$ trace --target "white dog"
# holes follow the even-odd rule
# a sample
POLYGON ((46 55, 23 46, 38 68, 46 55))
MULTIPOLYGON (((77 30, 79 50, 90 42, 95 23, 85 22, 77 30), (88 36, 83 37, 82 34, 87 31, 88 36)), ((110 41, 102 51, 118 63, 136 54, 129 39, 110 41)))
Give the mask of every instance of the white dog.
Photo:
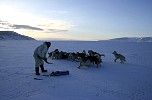
POLYGON ((123 63, 127 60, 125 58, 122 54, 118 54, 115 50, 112 54, 114 54, 115 58, 114 61, 116 62, 117 59, 120 59, 121 63, 123 63))

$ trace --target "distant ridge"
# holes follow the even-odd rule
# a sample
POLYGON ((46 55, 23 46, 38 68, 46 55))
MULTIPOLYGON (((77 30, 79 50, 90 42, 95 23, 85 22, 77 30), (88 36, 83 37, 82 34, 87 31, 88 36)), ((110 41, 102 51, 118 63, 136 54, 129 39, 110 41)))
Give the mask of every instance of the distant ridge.
POLYGON ((0 31, 0 40, 35 40, 35 39, 30 37, 19 34, 13 31, 0 31))
POLYGON ((112 41, 125 42, 152 42, 152 37, 123 37, 121 38, 117 38, 111 39, 108 41, 112 41))

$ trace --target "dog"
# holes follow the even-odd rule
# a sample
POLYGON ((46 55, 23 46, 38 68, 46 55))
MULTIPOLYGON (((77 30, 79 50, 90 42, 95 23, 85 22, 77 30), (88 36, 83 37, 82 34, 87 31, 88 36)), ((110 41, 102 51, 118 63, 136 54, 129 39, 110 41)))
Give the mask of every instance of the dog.
POLYGON ((93 56, 97 55, 105 57, 105 55, 104 54, 100 54, 91 50, 88 50, 88 54, 91 56, 93 56))
POLYGON ((77 68, 80 68, 84 66, 88 66, 88 67, 92 64, 96 64, 98 69, 99 65, 100 66, 102 65, 100 64, 102 61, 102 59, 100 59, 96 56, 87 56, 85 57, 78 57, 78 59, 80 62, 80 66, 77 68))
POLYGON ((47 54, 50 56, 47 58, 52 58, 52 60, 55 59, 59 59, 59 55, 60 53, 58 49, 55 49, 55 50, 47 54))
POLYGON ((91 61, 89 59, 85 58, 78 57, 78 60, 80 63, 79 67, 76 67, 80 69, 81 67, 88 66, 88 68, 91 64, 91 61))
POLYGON ((125 58, 122 54, 118 54, 115 50, 112 54, 114 54, 115 57, 114 62, 116 62, 116 60, 120 59, 121 63, 123 63, 127 60, 125 58))

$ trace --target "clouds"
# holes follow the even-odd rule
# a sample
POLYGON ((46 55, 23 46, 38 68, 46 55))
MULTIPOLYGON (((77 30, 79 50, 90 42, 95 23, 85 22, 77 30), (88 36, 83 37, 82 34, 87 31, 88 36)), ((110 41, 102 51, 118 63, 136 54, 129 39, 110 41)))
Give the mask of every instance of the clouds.
POLYGON ((0 19, 0 28, 3 29, 21 29, 34 30, 42 31, 43 29, 36 27, 35 27, 28 25, 22 25, 12 24, 6 21, 1 21, 0 19))
POLYGON ((3 30, 8 29, 9 29, 9 25, 11 25, 6 21, 4 21, 0 20, 0 29, 5 29, 3 30))
MULTIPOLYGON (((60 19, 47 18, 47 17, 37 15, 29 12, 21 11, 21 9, 17 9, 14 7, 3 5, 4 6, 0 6, 0 14, 1 12, 0 21, 0 30, 21 30, 32 31, 36 31, 44 33, 55 33, 66 32, 70 30, 74 25, 73 25, 70 23, 60 19)), ((62 12, 58 12, 61 13, 68 13, 65 11, 60 11, 62 12)), ((58 11, 54 11, 52 12, 56 12, 58 11)))
POLYGON ((33 27, 28 25, 18 25, 14 24, 9 26, 14 29, 22 29, 33 30, 42 31, 43 29, 37 27, 33 27))
POLYGON ((70 30, 65 30, 53 29, 49 29, 48 31, 49 33, 53 33, 64 32, 68 31, 70 30))
POLYGON ((66 32, 70 30, 68 29, 72 27, 73 26, 62 22, 57 22, 57 21, 49 23, 43 24, 40 25, 40 24, 33 26, 28 25, 24 25, 12 24, 6 21, 4 21, 0 20, 0 29, 19 29, 17 30, 21 29, 28 30, 40 31, 46 33, 53 33, 66 32))

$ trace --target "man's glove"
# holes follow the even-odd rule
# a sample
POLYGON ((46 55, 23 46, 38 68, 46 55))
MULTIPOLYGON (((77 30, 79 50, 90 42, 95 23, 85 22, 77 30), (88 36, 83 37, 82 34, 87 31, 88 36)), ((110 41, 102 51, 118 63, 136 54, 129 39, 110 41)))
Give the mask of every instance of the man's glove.
POLYGON ((48 63, 47 58, 43 58, 44 61, 48 64, 54 64, 49 62, 48 63))
POLYGON ((47 63, 48 63, 47 58, 43 58, 43 60, 47 63))

